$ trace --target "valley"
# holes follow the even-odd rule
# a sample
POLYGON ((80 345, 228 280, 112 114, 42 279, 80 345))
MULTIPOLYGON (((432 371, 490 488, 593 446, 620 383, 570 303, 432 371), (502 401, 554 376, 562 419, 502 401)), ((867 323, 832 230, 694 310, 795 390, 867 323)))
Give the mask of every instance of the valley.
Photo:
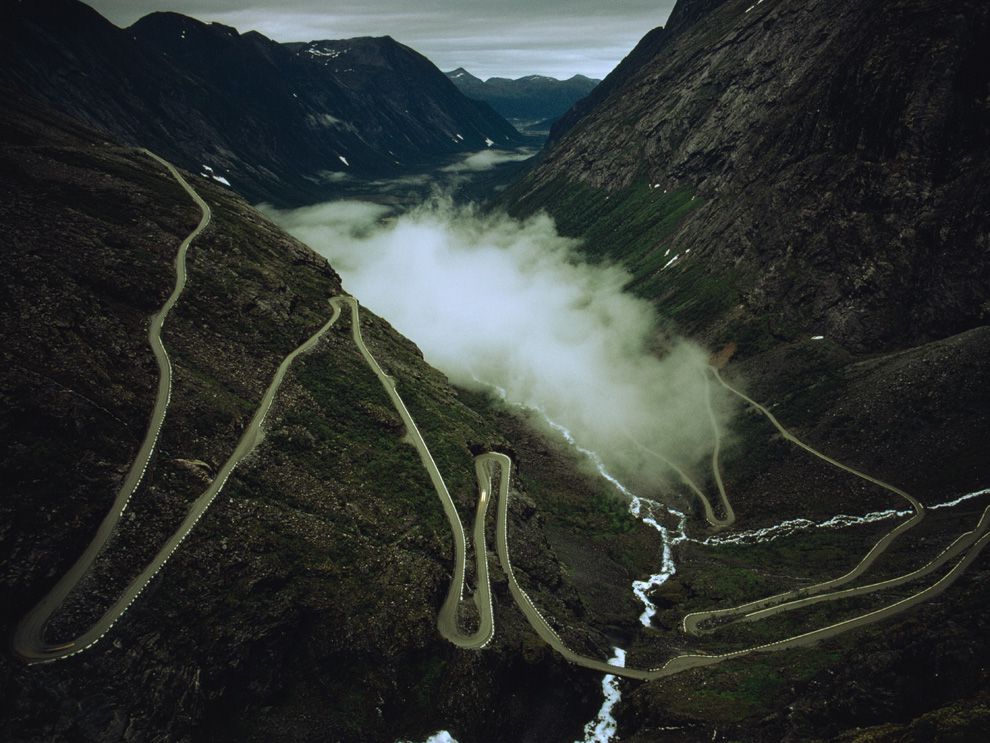
POLYGON ((986 172, 990 124, 983 42, 990 38, 990 13, 974 0, 955 16, 931 0, 826 4, 811 0, 684 0, 600 82, 574 78, 566 113, 520 134, 505 101, 558 104, 547 77, 489 80, 490 107, 454 83, 486 86, 463 67, 448 73, 389 36, 286 42, 173 13, 154 13, 122 29, 75 0, 5 6, 0 132, 0 219, 5 231, 0 480, 0 623, 12 643, 0 662, 0 736, 6 740, 417 741, 536 741, 979 740, 990 719, 986 545, 990 538, 986 445, 990 437, 986 172))
MULTIPOLYGON (((182 524, 97 624, 75 639, 48 646, 41 638, 45 626, 103 549, 149 465, 171 397, 171 367, 160 333, 171 308, 179 299, 186 282, 185 256, 193 240, 210 225, 211 209, 174 166, 149 152, 143 152, 170 172, 203 213, 198 226, 181 242, 175 263, 177 284, 163 307, 152 320, 149 340, 158 360, 160 372, 159 390, 146 437, 111 510, 84 554, 58 584, 19 625, 14 640, 14 651, 29 664, 64 659, 91 648, 102 639, 173 555, 221 491, 237 464, 257 446, 265 419, 283 379, 294 359, 314 347, 339 319, 344 304, 350 308, 353 341, 390 398, 442 504, 454 536, 454 575, 437 623, 445 639, 464 649, 484 649, 492 640, 495 630, 487 557, 485 515, 493 495, 492 482, 498 474, 497 554, 514 600, 538 635, 568 661, 589 669, 640 680, 649 680, 758 652, 804 646, 872 622, 881 621, 945 590, 977 556, 990 538, 990 505, 975 528, 959 536, 930 562, 905 575, 842 591, 831 591, 862 576, 896 538, 919 524, 926 514, 921 502, 903 491, 856 470, 812 448, 790 433, 768 409, 727 384, 716 369, 710 369, 714 380, 764 415, 786 440, 823 461, 902 497, 913 509, 912 516, 881 537, 854 568, 840 577, 734 607, 686 614, 682 624, 684 632, 694 635, 707 634, 702 625, 741 614, 742 621, 755 621, 820 602, 861 595, 924 578, 954 558, 961 557, 938 581, 888 606, 792 637, 728 653, 676 655, 657 668, 640 670, 593 659, 571 650, 515 579, 509 555, 507 519, 512 459, 494 451, 474 457, 479 490, 474 536, 477 587, 471 594, 479 619, 476 632, 462 636, 457 615, 464 599, 467 541, 455 504, 429 449, 397 389, 397 380, 385 372, 371 354, 361 335, 358 302, 351 297, 330 297, 333 314, 323 327, 283 359, 258 408, 232 454, 206 491, 192 504, 182 524)), ((673 469, 702 504, 707 522, 716 529, 730 528, 736 519, 722 480, 719 458, 720 432, 708 398, 708 410, 713 428, 712 472, 725 518, 715 516, 709 499, 690 476, 657 453, 673 469)), ((655 524, 666 507, 634 496, 600 465, 601 474, 629 498, 629 512, 655 524)))

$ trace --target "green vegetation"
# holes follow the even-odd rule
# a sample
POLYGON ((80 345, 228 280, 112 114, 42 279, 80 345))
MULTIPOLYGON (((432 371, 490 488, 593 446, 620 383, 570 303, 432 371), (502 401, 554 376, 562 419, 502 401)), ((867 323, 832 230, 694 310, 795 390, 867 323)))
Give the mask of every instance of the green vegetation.
POLYGON ((639 525, 639 521, 630 514, 626 505, 616 497, 604 491, 598 490, 585 497, 570 499, 565 499, 551 493, 546 497, 540 497, 548 492, 542 481, 531 476, 523 476, 525 489, 547 513, 552 522, 594 538, 605 538, 630 532, 639 525))
POLYGON ((730 664, 714 666, 696 674, 688 674, 682 681, 690 685, 686 690, 678 684, 670 684, 667 688, 657 685, 657 703, 662 705, 674 715, 708 720, 719 723, 738 723, 744 720, 762 718, 776 709, 795 684, 806 682, 841 659, 841 652, 817 648, 807 648, 787 651, 774 657, 758 656, 741 659, 730 664), (704 685, 700 687, 695 681, 703 675, 704 685))
POLYGON ((682 220, 704 202, 689 188, 679 188, 666 193, 642 181, 613 193, 580 183, 558 178, 543 186, 526 199, 524 209, 528 214, 546 208, 554 218, 562 234, 584 239, 588 253, 594 258, 624 262, 637 281, 664 266, 664 253, 682 220))
POLYGON ((299 458, 316 477, 329 481, 341 480, 366 483, 372 491, 382 494, 390 505, 415 514, 418 522, 432 534, 442 534, 446 525, 441 506, 415 452, 403 439, 403 430, 397 415, 392 412, 386 393, 351 343, 350 337, 341 340, 332 353, 321 353, 307 356, 296 372, 299 381, 316 402, 316 407, 296 408, 286 413, 285 426, 277 433, 279 446, 299 458), (297 440, 286 430, 297 425, 314 438, 297 440), (334 465, 343 458, 353 470, 342 474, 334 465), (328 449, 337 452, 335 457, 324 456, 328 449))
MULTIPOLYGON (((668 266, 671 260, 682 252, 674 238, 682 222, 705 203, 691 187, 681 187, 665 192, 645 182, 638 182, 616 192, 610 192, 558 177, 526 197, 521 211, 528 214, 546 208, 563 234, 584 240, 586 254, 593 259, 620 262, 633 276, 627 288, 653 302, 664 316, 688 328, 693 318, 713 317, 739 302, 736 286, 739 278, 734 271, 723 271, 716 275, 709 273, 702 261, 684 259, 668 266)), ((748 334, 761 335, 759 329, 746 329, 748 334)))
MULTIPOLYGON (((739 295, 737 291, 738 275, 734 270, 725 270, 718 274, 711 274, 702 262, 691 259, 673 265, 661 274, 657 271, 637 278, 630 286, 634 291, 653 301, 663 316, 675 321, 682 326, 689 327, 699 319, 716 317, 739 302, 739 295)), ((746 332, 755 333, 759 331, 752 330, 746 332)))

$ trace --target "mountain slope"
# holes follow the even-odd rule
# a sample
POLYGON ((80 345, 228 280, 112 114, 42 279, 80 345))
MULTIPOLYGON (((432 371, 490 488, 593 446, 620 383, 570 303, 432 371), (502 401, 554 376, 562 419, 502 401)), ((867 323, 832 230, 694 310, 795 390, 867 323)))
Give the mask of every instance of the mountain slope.
MULTIPOLYGON (((654 30, 592 94, 561 119, 537 167, 508 189, 500 203, 520 217, 546 209, 564 233, 583 238, 588 257, 621 262, 631 272, 630 289, 651 300, 672 326, 720 351, 712 360, 801 439, 843 462, 903 487, 929 505, 990 487, 983 462, 990 429, 988 344, 990 340, 990 180, 990 12, 985 3, 912 0, 822 3, 815 0, 680 0, 666 28, 654 30)), ((900 618, 819 646, 641 685, 624 699, 618 715, 624 741, 683 739, 725 737, 738 740, 823 739, 879 739, 969 739, 986 726, 987 672, 962 660, 985 653, 988 567, 985 553, 958 587, 900 618)), ((684 612, 700 595, 726 606, 812 582, 804 570, 814 563, 838 576, 864 553, 851 530, 840 530, 712 551, 682 549, 678 575, 660 590, 657 626, 676 633, 684 612)), ((867 512, 866 493, 830 477, 744 414, 737 419, 723 473, 738 514, 756 528, 784 516, 815 519, 867 512)), ((951 522, 934 519, 889 556, 884 576, 913 569, 921 552, 941 549, 975 523, 986 500, 951 522)), ((742 625, 726 629, 723 650, 742 637, 761 642, 851 616, 852 608, 781 621, 766 635, 742 625)), ((629 665, 654 657, 641 646, 629 652, 629 665)))
POLYGON ((546 153, 539 167, 512 190, 506 201, 518 215, 546 206, 568 233, 589 235, 590 253, 624 260, 636 273, 633 287, 688 330, 722 343, 748 336, 759 345, 771 333, 788 338, 824 334, 860 350, 896 347, 945 336, 988 321, 985 293, 990 277, 986 247, 990 126, 986 98, 990 23, 985 3, 962 2, 954 14, 927 0, 835 4, 828 12, 819 2, 726 2, 688 25, 650 34, 644 50, 602 84, 597 104, 546 153), (676 222, 644 236, 639 215, 651 223, 673 214, 676 222))
POLYGON ((334 182, 352 176, 388 175, 452 155, 519 141, 514 129, 490 109, 463 97, 426 58, 388 38, 353 41, 349 47, 366 49, 361 75, 318 54, 319 44, 298 53, 255 32, 243 34, 219 24, 208 25, 175 13, 154 13, 125 30, 118 29, 77 0, 42 0, 36 3, 4 4, 0 84, 31 95, 130 144, 142 144, 193 170, 206 164, 248 198, 282 204, 312 201, 331 190, 334 182))
POLYGON ((600 81, 577 75, 565 80, 536 75, 513 79, 493 77, 483 81, 461 68, 445 73, 464 95, 488 103, 501 115, 511 120, 545 121, 558 117, 591 92, 600 81))
MULTIPOLYGON (((393 740, 449 726, 471 739, 492 741, 496 730, 571 740, 597 703, 597 681, 546 652, 524 653, 530 633, 496 572, 497 639, 484 654, 464 654, 438 636, 435 616, 450 577, 450 536, 439 501, 384 392, 354 347, 346 317, 292 367, 274 402, 260 446, 241 464, 175 556, 107 637, 82 655, 47 665, 24 667, 7 653, 0 660, 0 736, 9 741, 183 738, 222 740, 393 740)), ((143 435, 158 381, 145 321, 172 289, 176 248, 199 219, 199 211, 166 170, 142 153, 114 144, 71 121, 13 98, 0 115, 0 203, 6 231, 2 318, 4 350, 0 472, 6 485, 0 535, 0 623, 5 634, 66 570, 92 537, 143 435)), ((154 458, 104 554, 47 630, 50 641, 73 637, 96 618, 167 538, 231 452, 282 357, 329 319, 328 297, 341 293, 340 279, 323 259, 276 228, 226 188, 188 174, 213 211, 213 222, 188 250, 188 283, 163 330, 174 378, 168 411, 154 458)), ((410 343, 365 309, 362 332, 383 366, 396 377, 466 519, 476 504, 472 449, 506 445, 485 409, 468 407, 410 343)), ((535 596, 581 609, 524 494, 516 495, 510 510, 516 548, 513 561, 535 596)), ((607 645, 604 638, 588 635, 589 647, 607 645)))

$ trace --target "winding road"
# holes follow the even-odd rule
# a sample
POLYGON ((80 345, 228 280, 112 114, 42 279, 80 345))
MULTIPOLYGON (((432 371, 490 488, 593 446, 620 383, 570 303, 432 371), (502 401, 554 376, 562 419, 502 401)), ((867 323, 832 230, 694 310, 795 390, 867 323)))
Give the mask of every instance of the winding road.
MULTIPOLYGON (((363 358, 379 380, 405 425, 407 441, 414 446, 441 502, 454 536, 454 568, 453 577, 445 600, 438 615, 438 629, 444 638, 462 648, 475 649, 487 646, 494 634, 494 623, 488 566, 484 524, 490 498, 487 490, 480 488, 474 535, 478 585, 473 597, 480 616, 479 628, 473 633, 467 635, 460 630, 458 616, 460 604, 463 599, 467 549, 465 532, 450 493, 423 437, 397 389, 395 380, 384 372, 365 344, 361 331, 359 304, 353 297, 336 297, 330 301, 336 308, 346 303, 351 309, 352 337, 363 358)), ((480 483, 484 469, 483 462, 475 461, 480 483)))
POLYGON ((29 664, 45 663, 70 657, 86 650, 103 638, 164 566, 193 529, 224 486, 238 463, 252 451, 258 442, 261 429, 275 396, 289 367, 297 356, 311 349, 338 319, 341 310, 334 304, 332 316, 322 328, 283 359, 235 449, 206 490, 192 503, 182 523, 155 556, 96 623, 81 635, 68 641, 49 643, 44 638, 45 625, 85 575, 104 548, 142 479, 155 448, 171 399, 172 369, 161 335, 165 320, 182 293, 186 283, 186 257, 190 244, 210 225, 211 209, 171 164, 147 150, 140 150, 166 168, 201 209, 202 216, 198 225, 180 244, 175 263, 176 281, 173 291, 157 314, 152 317, 148 337, 159 367, 158 392, 145 438, 108 514, 103 519, 92 541, 70 569, 17 626, 12 642, 13 653, 29 664))
MULTIPOLYGON (((165 321, 186 285, 186 257, 190 245, 211 223, 211 209, 171 164, 147 150, 140 150, 166 168, 203 212, 198 225, 181 243, 175 260, 176 281, 170 296, 150 321, 148 341, 159 366, 158 390, 145 437, 111 507, 85 551, 45 597, 20 621, 13 638, 13 652, 29 665, 69 658, 95 645, 123 615, 186 539, 225 485, 235 468, 258 444, 265 419, 288 370, 297 357, 313 348, 349 307, 353 342, 382 385, 405 426, 405 440, 414 446, 443 507, 453 535, 454 559, 452 579, 436 623, 443 638, 464 649, 482 649, 493 640, 495 629, 486 540, 486 518, 492 499, 497 497, 496 550, 513 599, 537 634, 566 660, 594 671, 642 680, 649 680, 751 654, 809 645, 858 627, 881 621, 942 593, 964 572, 990 540, 990 505, 986 508, 974 529, 962 534, 925 565, 910 572, 871 584, 836 590, 864 574, 893 541, 920 522, 926 510, 918 500, 902 490, 826 456, 793 436, 769 410, 726 383, 715 368, 708 369, 718 383, 767 417, 785 439, 831 465, 894 493, 912 506, 913 515, 880 538, 854 568, 834 579, 733 607, 690 613, 683 618, 683 630, 690 634, 703 634, 705 624, 714 620, 753 621, 817 603, 853 597, 919 580, 955 561, 940 579, 903 599, 855 617, 780 640, 724 654, 680 654, 658 667, 645 669, 615 665, 577 653, 569 647, 518 582, 511 563, 508 523, 512 461, 504 454, 490 451, 475 458, 478 496, 473 533, 477 586, 471 597, 479 615, 476 630, 466 633, 458 622, 464 595, 468 540, 451 495, 423 437, 397 389, 397 381, 383 370, 363 340, 358 302, 349 295, 330 298, 332 313, 325 325, 283 359, 237 445, 212 482, 192 504, 180 526, 101 618, 80 636, 54 645, 44 639, 45 626, 104 550, 130 500, 142 480, 154 451, 171 401, 172 369, 161 335, 165 321)), ((662 455, 635 442, 637 446, 669 464, 703 503, 706 521, 718 530, 730 526, 736 518, 723 484, 718 461, 721 435, 711 404, 710 390, 706 388, 706 402, 715 437, 712 465, 724 516, 716 516, 708 498, 691 478, 662 455)))
MULTIPOLYGON (((686 653, 673 657, 657 668, 642 669, 618 666, 580 654, 569 647, 518 582, 511 563, 508 534, 508 505, 510 497, 511 461, 507 455, 490 451, 475 458, 479 495, 475 531, 479 586, 473 598, 481 617, 478 630, 469 636, 459 631, 456 612, 463 597, 466 545, 463 526, 441 475, 426 444, 397 391, 395 380, 383 371, 362 341, 357 300, 347 297, 331 300, 351 304, 353 337, 364 358, 380 380, 406 426, 408 439, 416 448, 447 514, 454 537, 454 575, 437 623, 444 637, 461 647, 482 648, 490 641, 494 628, 484 537, 484 518, 494 489, 492 482, 498 474, 498 503, 496 531, 497 553, 513 599, 537 634, 566 660, 592 670, 640 680, 651 680, 753 654, 811 645, 853 629, 887 619, 943 592, 959 577, 990 540, 990 505, 984 512, 976 528, 960 536, 929 564, 896 578, 827 595, 823 592, 858 578, 896 538, 919 522, 925 513, 921 502, 898 488, 841 463, 807 445, 785 429, 768 410, 726 383, 714 368, 709 369, 719 383, 764 414, 786 439, 834 466, 897 494, 913 506, 914 515, 881 538, 855 567, 843 576, 795 591, 751 602, 739 607, 689 614, 684 621, 685 631, 698 631, 698 624, 719 616, 743 615, 751 621, 814 602, 844 598, 898 585, 922 578, 962 553, 962 557, 940 579, 910 596, 870 612, 800 634, 729 653, 715 654, 686 653)), ((716 522, 735 518, 719 473, 716 480, 726 513, 726 519, 711 518, 716 522)), ((717 441, 711 462, 718 472, 718 441, 720 437, 709 397, 707 402, 717 441)), ((683 479, 692 486, 705 504, 708 500, 683 472, 683 479)))

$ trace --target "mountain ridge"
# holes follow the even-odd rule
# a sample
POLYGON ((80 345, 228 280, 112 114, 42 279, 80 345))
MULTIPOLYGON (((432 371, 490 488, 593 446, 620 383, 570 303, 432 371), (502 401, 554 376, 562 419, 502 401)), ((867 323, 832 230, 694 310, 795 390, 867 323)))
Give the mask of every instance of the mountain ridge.
POLYGON ((349 73, 317 63, 311 55, 300 55, 256 32, 245 33, 171 13, 150 14, 127 29, 119 29, 77 0, 43 0, 28 4, 6 4, 0 85, 27 93, 126 142, 145 145, 192 170, 206 164, 250 198, 284 205, 311 202, 333 192, 335 182, 355 176, 363 178, 394 175, 491 146, 513 146, 521 141, 517 132, 492 110, 461 95, 432 64, 421 55, 387 37, 361 44, 393 62, 389 68, 360 66, 349 73), (422 94, 410 98, 410 85, 422 94))
POLYGON ((513 121, 543 122, 555 119, 573 106, 576 102, 591 93, 600 81, 581 75, 574 75, 566 80, 540 75, 529 75, 514 79, 502 77, 490 77, 483 81, 463 68, 463 67, 444 73, 466 96, 487 102, 500 114, 513 121))

